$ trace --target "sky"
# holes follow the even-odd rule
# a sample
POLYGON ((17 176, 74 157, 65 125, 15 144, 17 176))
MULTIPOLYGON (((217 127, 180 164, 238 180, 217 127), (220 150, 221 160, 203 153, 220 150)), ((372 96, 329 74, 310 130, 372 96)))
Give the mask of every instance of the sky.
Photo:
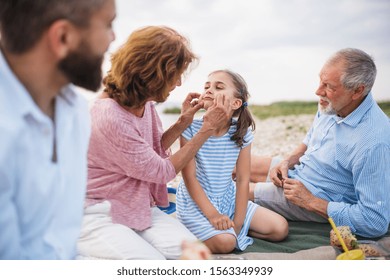
POLYGON ((248 103, 257 104, 269 104, 273 102, 289 100, 298 100, 317 101, 315 94, 319 81, 318 75, 326 59, 339 49, 350 47, 359 48, 373 56, 377 66, 377 77, 372 93, 377 101, 390 100, 390 30, 390 0, 213 0, 117 0, 117 17, 113 24, 117 39, 110 46, 103 68, 105 72, 110 68, 109 55, 125 42, 130 33, 139 28, 149 25, 165 25, 173 28, 190 40, 192 49, 200 58, 198 65, 185 77, 181 87, 176 88, 171 94, 167 101, 180 104, 188 92, 202 92, 208 73, 218 69, 230 69, 242 75, 247 82, 251 96, 248 103))

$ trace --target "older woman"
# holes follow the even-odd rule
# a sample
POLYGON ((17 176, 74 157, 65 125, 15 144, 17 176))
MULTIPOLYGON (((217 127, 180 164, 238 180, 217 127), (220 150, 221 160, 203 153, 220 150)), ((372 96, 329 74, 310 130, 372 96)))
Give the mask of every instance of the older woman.
POLYGON ((188 41, 176 31, 167 27, 149 26, 133 32, 127 42, 111 57, 112 67, 104 81, 105 89, 101 97, 95 101, 91 110, 92 128, 88 159, 88 188, 83 227, 78 246, 80 258, 123 259, 178 259, 181 253, 181 245, 184 240, 192 241, 196 239, 186 228, 175 219, 159 210, 157 206, 167 206, 168 200, 166 185, 194 156, 197 151, 212 133, 228 120, 227 112, 230 105, 223 98, 218 99, 204 117, 205 122, 198 134, 184 147, 174 154, 170 154, 169 148, 191 122, 195 113, 204 105, 200 103, 195 105, 193 99, 200 96, 195 93, 189 94, 183 103, 182 112, 177 122, 163 133, 161 121, 155 109, 154 102, 164 102, 175 87, 181 85, 181 76, 197 58, 190 49, 188 41))

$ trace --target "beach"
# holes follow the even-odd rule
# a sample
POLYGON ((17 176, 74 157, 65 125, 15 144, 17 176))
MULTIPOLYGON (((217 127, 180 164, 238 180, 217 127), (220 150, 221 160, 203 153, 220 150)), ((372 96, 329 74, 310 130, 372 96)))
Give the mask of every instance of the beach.
MULTIPOLYGON (((263 120, 255 118, 256 126, 254 133, 254 140, 252 144, 252 154, 266 156, 277 156, 284 157, 293 151, 303 140, 313 120, 314 115, 291 115, 289 116, 282 116, 270 118, 263 120)), ((172 115, 160 114, 163 124, 165 130, 168 126, 178 118, 178 115, 172 115)), ((179 173, 169 184, 176 188, 181 179, 181 174, 179 173)), ((173 153, 177 151, 179 147, 178 141, 176 141, 171 148, 173 153)))
POLYGON ((254 141, 252 145, 252 153, 258 155, 279 156, 284 157, 293 151, 303 140, 314 118, 314 115, 299 115, 295 116, 283 116, 260 120, 256 119, 256 129, 254 133, 254 141))

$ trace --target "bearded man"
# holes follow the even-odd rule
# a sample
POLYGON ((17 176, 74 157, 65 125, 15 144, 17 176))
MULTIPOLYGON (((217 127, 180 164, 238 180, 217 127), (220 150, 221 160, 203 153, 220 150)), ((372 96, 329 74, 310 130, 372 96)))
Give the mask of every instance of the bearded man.
POLYGON ((0 259, 73 259, 76 255, 76 244, 80 233, 86 187, 87 171, 87 153, 90 127, 87 101, 77 93, 75 85, 94 91, 100 88, 102 78, 101 67, 104 55, 109 45, 115 39, 111 24, 116 15, 115 0, 0 0, 0 190, 0 259))

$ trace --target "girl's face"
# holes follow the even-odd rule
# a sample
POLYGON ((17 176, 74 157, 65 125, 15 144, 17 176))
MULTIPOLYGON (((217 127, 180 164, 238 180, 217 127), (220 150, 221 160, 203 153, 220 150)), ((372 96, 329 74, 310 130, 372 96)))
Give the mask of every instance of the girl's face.
POLYGON ((241 99, 235 97, 235 92, 237 91, 234 85, 231 77, 227 73, 223 72, 216 72, 208 75, 208 80, 205 84, 204 89, 204 93, 200 96, 199 101, 203 101, 205 110, 207 110, 214 103, 214 99, 219 95, 224 95, 226 99, 230 102, 233 111, 241 107, 242 103, 241 99))

